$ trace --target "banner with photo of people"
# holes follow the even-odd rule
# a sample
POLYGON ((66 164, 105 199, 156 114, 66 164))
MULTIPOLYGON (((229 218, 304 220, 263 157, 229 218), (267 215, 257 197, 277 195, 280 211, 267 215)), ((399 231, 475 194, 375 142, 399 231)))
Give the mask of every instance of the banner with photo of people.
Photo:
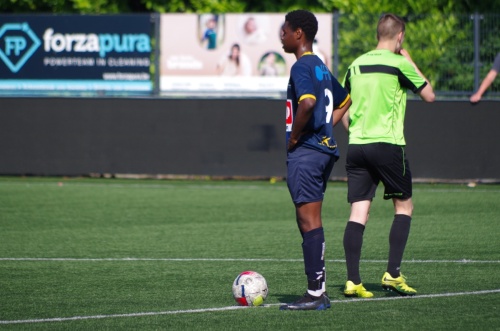
MULTIPOLYGON (((161 14, 160 29, 160 91, 165 92, 181 91, 186 92, 210 92, 214 91, 225 92, 282 92, 286 91, 290 69, 296 60, 294 54, 288 54, 283 51, 280 37, 285 13, 264 14, 260 13, 245 14, 161 14)), ((314 53, 321 57, 327 66, 331 68, 332 38, 332 14, 317 14, 319 28, 314 45, 314 53)))

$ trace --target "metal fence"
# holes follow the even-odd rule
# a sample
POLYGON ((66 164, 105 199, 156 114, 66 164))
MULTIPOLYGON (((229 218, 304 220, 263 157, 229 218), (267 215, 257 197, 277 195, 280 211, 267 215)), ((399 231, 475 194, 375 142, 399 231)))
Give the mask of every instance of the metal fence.
MULTIPOLYGON (((500 14, 483 14, 475 13, 473 14, 458 14, 445 16, 441 14, 413 15, 405 17, 407 23, 404 47, 409 50, 414 60, 422 71, 432 83, 437 95, 443 98, 466 98, 478 89, 479 85, 491 68, 496 55, 500 52, 500 14)), ((363 17, 347 14, 334 13, 334 51, 333 70, 336 76, 343 77, 348 66, 356 57, 376 46, 376 27, 379 15, 363 15, 363 17)), ((482 99, 500 99, 500 77, 497 78, 484 95, 482 99)))

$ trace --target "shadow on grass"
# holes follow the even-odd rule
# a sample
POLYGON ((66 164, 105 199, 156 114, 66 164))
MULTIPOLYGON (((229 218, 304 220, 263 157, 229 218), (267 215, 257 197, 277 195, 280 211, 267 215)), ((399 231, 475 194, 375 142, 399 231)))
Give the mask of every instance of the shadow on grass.
MULTIPOLYGON (((400 295, 395 292, 389 291, 383 289, 380 283, 367 283, 363 285, 366 289, 374 294, 373 298, 390 297, 399 297, 400 295)), ((344 299, 344 293, 343 295, 344 288, 344 284, 339 286, 328 286, 327 292, 331 300, 340 296, 344 299)), ((303 296, 299 294, 276 294, 275 297, 280 303, 289 303, 294 302, 303 296)), ((350 298, 346 298, 347 301, 350 298)))
POLYGON ((275 296, 280 303, 289 303, 294 302, 301 298, 303 294, 276 294, 275 296))

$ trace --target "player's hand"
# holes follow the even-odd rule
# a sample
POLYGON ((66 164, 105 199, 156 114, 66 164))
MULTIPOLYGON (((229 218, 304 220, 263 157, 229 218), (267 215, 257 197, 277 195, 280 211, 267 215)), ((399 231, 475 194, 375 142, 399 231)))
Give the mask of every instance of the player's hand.
POLYGON ((409 53, 406 49, 400 49, 399 53, 411 62, 413 63, 413 61, 409 53))
POLYGON ((290 151, 295 148, 296 145, 298 141, 298 139, 296 139, 290 138, 287 145, 287 150, 290 151))
POLYGON ((470 102, 472 103, 476 103, 480 101, 481 100, 481 96, 477 93, 473 94, 470 98, 470 102))

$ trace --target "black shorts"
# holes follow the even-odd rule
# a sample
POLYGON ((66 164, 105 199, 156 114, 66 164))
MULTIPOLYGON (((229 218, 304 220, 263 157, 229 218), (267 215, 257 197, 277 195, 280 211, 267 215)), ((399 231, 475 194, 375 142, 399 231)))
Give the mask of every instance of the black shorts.
POLYGON ((407 199, 412 197, 412 178, 408 160, 406 158, 404 146, 399 146, 386 143, 374 143, 365 145, 349 144, 346 160, 346 167, 348 182, 348 203, 366 200, 372 200, 375 195, 376 188, 381 180, 385 188, 384 195, 384 199, 407 199))

